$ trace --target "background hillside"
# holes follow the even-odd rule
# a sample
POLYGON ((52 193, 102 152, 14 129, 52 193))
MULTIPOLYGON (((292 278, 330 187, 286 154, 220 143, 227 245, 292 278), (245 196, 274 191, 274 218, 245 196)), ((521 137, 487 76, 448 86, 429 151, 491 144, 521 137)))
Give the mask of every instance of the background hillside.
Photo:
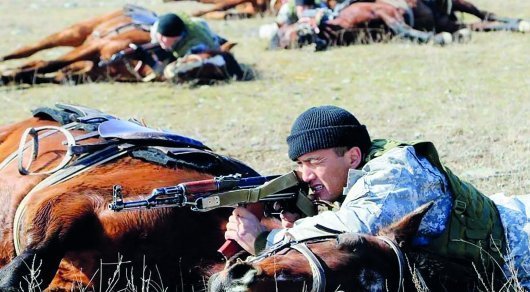
MULTIPOLYGON (((271 17, 251 19, 209 22, 218 33, 239 44, 232 50, 239 61, 253 66, 259 75, 259 79, 251 82, 240 82, 194 88, 163 83, 128 84, 112 83, 96 83, 76 86, 68 85, 48 85, 29 87, 0 87, 0 124, 11 123, 29 116, 29 110, 38 106, 63 102, 95 107, 122 117, 144 118, 151 126, 169 129, 204 141, 218 152, 230 155, 246 162, 264 174, 286 172, 294 166, 287 158, 285 140, 293 120, 301 112, 312 105, 333 104, 350 109, 371 131, 373 138, 384 137, 406 140, 423 139, 432 141, 437 145, 443 161, 458 174, 471 181, 487 194, 504 191, 508 194, 530 193, 530 34, 502 32, 474 34, 470 43, 443 47, 402 42, 344 47, 316 53, 311 48, 289 51, 265 51, 267 42, 256 37, 259 25, 271 22, 271 17)), ((0 45, 0 56, 22 45, 36 40, 80 20, 118 9, 127 1, 3 0, 0 4, 0 30, 4 38, 0 45)), ((474 0, 478 6, 501 15, 530 18, 530 0, 495 1, 491 0, 474 0)), ((132 2, 161 13, 173 11, 192 11, 202 5, 192 2, 165 3, 145 0, 132 2)), ((56 57, 69 49, 56 49, 38 53, 32 59, 56 57)), ((0 70, 18 65, 19 61, 0 63, 0 70)))

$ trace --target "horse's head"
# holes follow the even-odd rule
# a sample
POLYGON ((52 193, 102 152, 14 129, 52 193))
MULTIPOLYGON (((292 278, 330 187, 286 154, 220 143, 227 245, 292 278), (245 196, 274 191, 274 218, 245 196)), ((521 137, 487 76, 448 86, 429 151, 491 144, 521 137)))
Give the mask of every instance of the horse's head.
POLYGON ((438 259, 434 260, 430 256, 412 254, 410 244, 418 229, 422 218, 432 204, 427 204, 389 227, 380 231, 377 236, 362 234, 342 234, 332 239, 309 241, 305 243, 313 256, 309 255, 297 242, 273 251, 265 251, 272 255, 260 257, 257 260, 237 263, 210 277, 209 287, 210 291, 289 291, 302 291, 312 286, 312 291, 375 291, 395 291, 401 288, 419 288, 415 285, 429 284, 450 286, 459 283, 460 287, 469 280, 462 271, 468 271, 438 259), (414 284, 413 275, 420 272, 422 266, 429 274, 424 275, 425 283, 414 284), (454 268, 452 272, 447 271, 454 268))
POLYGON ((195 81, 199 84, 209 84, 216 81, 224 81, 232 79, 241 80, 246 80, 247 75, 231 53, 227 52, 213 51, 209 51, 197 54, 191 54, 181 58, 178 62, 168 65, 163 74, 170 79, 178 83, 193 81, 195 81))
POLYGON ((375 237, 356 234, 342 234, 334 238, 305 243, 314 259, 300 251, 298 245, 293 245, 279 251, 273 255, 254 262, 240 262, 219 273, 212 276, 209 283, 210 291, 274 291, 277 287, 277 291, 334 291, 338 289, 342 291, 355 291, 373 288, 378 291, 384 290, 387 284, 398 282, 398 278, 390 274, 390 269, 398 266, 394 253, 385 247, 384 242, 380 242, 375 237))

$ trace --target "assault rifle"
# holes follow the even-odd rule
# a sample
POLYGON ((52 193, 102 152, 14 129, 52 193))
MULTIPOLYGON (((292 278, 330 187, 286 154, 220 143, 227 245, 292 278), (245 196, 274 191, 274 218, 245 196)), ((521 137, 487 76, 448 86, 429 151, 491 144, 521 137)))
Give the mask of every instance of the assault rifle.
POLYGON ((147 64, 151 66, 156 63, 151 55, 157 55, 157 59, 161 59, 170 58, 170 54, 163 50, 158 43, 149 43, 138 45, 131 43, 129 47, 114 54, 107 60, 101 60, 98 64, 99 67, 103 67, 111 65, 119 62, 125 59, 141 60, 145 60, 147 64))
MULTIPOLYGON (((123 201, 122 187, 116 184, 113 188, 113 200, 109 205, 109 209, 116 211, 131 209, 170 207, 181 207, 190 206, 192 210, 204 212, 223 207, 234 207, 251 203, 263 202, 265 206, 264 210, 250 209, 258 218, 285 210, 293 211, 293 206, 305 216, 312 216, 316 214, 316 207, 307 196, 308 192, 308 186, 300 181, 295 171, 281 176, 272 176, 243 178, 239 175, 222 176, 206 180, 187 182, 172 186, 158 188, 154 189, 148 197, 139 200, 123 201)), ((219 250, 228 259, 240 249, 234 242, 227 241, 219 250)))

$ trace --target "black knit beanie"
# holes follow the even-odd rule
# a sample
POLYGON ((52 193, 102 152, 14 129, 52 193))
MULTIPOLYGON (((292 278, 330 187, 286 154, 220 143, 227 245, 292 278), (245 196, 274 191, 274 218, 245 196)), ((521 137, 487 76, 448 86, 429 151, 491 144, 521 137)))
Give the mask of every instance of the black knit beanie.
POLYGON ((371 140, 365 125, 361 125, 354 115, 344 109, 334 106, 320 106, 310 108, 301 114, 295 121, 291 129, 291 133, 287 138, 287 142, 289 147, 288 154, 290 159, 294 161, 299 157, 307 153, 317 150, 344 146, 349 148, 356 146, 360 148, 363 155, 365 155, 371 146, 371 140))
POLYGON ((158 23, 157 32, 164 36, 173 37, 181 35, 186 28, 184 23, 180 17, 172 13, 162 15, 158 19, 158 23))

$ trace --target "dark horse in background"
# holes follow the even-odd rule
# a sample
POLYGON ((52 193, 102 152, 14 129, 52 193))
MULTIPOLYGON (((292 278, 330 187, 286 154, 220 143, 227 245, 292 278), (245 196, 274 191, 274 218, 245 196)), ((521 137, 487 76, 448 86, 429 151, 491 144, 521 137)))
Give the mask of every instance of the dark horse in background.
POLYGON ((480 21, 478 22, 467 24, 460 23, 461 26, 465 26, 475 31, 497 31, 502 30, 520 32, 530 32, 530 21, 518 18, 515 18, 499 16, 492 12, 480 9, 471 2, 464 0, 452 0, 451 11, 449 18, 451 20, 458 23, 458 19, 456 13, 459 12, 470 14, 476 16, 480 21))
POLYGON ((278 33, 271 42, 271 48, 287 48, 298 47, 315 42, 317 50, 325 49, 329 46, 336 46, 388 40, 393 35, 423 43, 432 41, 438 44, 445 44, 452 41, 451 35, 443 34, 436 35, 431 31, 442 32, 435 30, 435 20, 431 8, 427 7, 421 0, 378 0, 374 2, 356 2, 343 8, 335 18, 323 21, 319 24, 299 22, 292 25, 285 25, 279 28, 278 33))
POLYGON ((236 160, 213 153, 199 142, 170 133, 153 130, 128 121, 118 120, 111 116, 91 109, 61 105, 58 110, 48 108, 34 112, 35 117, 0 128, 0 261, 0 290, 63 289, 68 291, 81 288, 118 290, 129 285, 162 289, 191 291, 193 283, 203 287, 203 280, 200 270, 209 268, 209 264, 218 263, 219 255, 216 251, 224 241, 224 231, 230 209, 219 209, 205 213, 194 212, 187 208, 163 208, 115 213, 106 207, 112 199, 113 185, 120 184, 126 197, 138 199, 140 195, 148 194, 154 188, 230 174, 239 173, 245 176, 255 176, 256 172, 236 160), (38 137, 38 147, 32 149, 32 139, 20 141, 24 132, 26 137, 38 137), (30 280, 31 269, 35 272, 35 279, 30 280), (107 283, 109 287, 99 287, 99 283, 107 283))
POLYGON ((377 236, 345 233, 333 237, 310 240, 305 244, 306 248, 300 248, 300 244, 284 245, 246 262, 238 262, 211 277, 209 283, 209 290, 217 292, 226 291, 309 291, 308 286, 313 292, 320 291, 467 291, 490 290, 497 291, 502 285, 502 275, 494 275, 494 286, 485 286, 492 275, 487 275, 482 284, 478 277, 476 270, 471 263, 454 261, 421 251, 416 250, 410 245, 424 215, 432 205, 427 204, 390 226, 380 231, 377 236))
POLYGON ((479 31, 507 30, 525 32, 530 30, 530 22, 519 19, 495 16, 494 14, 480 10, 472 4, 464 0, 447 1, 443 0, 377 0, 373 1, 355 1, 341 9, 336 17, 323 23, 317 28, 315 24, 299 23, 281 27, 271 43, 271 48, 287 48, 298 47, 315 42, 317 50, 325 48, 329 45, 346 45, 354 43, 364 43, 390 39, 388 35, 398 36, 422 43, 433 41, 438 44, 445 44, 455 41, 467 40, 471 37, 468 29, 479 31), (456 16, 459 11, 475 15, 480 18, 480 22, 468 24, 460 22, 456 16))

